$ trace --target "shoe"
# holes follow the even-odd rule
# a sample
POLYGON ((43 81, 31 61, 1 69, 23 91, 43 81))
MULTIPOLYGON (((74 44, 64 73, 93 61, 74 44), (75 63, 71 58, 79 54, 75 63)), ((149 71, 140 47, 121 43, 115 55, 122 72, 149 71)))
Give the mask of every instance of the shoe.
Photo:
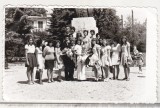
POLYGON ((48 83, 51 83, 50 79, 49 81, 48 79, 48 83))
POLYGON ((36 82, 32 81, 32 85, 33 84, 36 82))
POLYGON ((43 85, 43 82, 41 81, 40 80, 39 84, 43 85))
POLYGON ((33 83, 30 81, 29 80, 27 84, 31 85, 33 83))
POLYGON ((54 82, 53 78, 52 80, 51 78, 51 82, 54 82))
POLYGON ((130 78, 127 78, 126 81, 130 81, 130 78))
POLYGON ((126 80, 128 78, 124 78, 121 80, 126 80))

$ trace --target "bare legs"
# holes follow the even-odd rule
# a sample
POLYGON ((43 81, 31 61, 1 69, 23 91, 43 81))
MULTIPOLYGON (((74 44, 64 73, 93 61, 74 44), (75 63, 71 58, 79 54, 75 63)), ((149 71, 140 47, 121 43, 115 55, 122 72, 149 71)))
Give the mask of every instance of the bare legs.
POLYGON ((27 72, 28 84, 32 84, 33 83, 34 85, 34 70, 33 72, 34 68, 30 67, 27 67, 27 72))
POLYGON ((119 73, 119 65, 114 65, 112 70, 113 72, 113 79, 118 79, 119 73))
POLYGON ((104 74, 104 80, 107 81, 109 80, 109 75, 110 75, 109 71, 109 67, 108 66, 104 66, 102 67, 104 74))
POLYGON ((41 68, 40 70, 40 76, 39 83, 42 84, 43 84, 42 79, 43 70, 41 68))
POLYGON ((55 81, 53 79, 53 69, 47 69, 47 71, 48 83, 55 81))
POLYGON ((129 76, 130 72, 130 67, 126 64, 122 67, 124 67, 125 78, 123 78, 127 81, 129 81, 130 80, 129 76))

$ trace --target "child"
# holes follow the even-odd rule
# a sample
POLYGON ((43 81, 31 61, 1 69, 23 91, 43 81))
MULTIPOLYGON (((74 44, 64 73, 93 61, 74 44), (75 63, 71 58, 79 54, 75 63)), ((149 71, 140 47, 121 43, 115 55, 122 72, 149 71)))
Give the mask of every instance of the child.
POLYGON ((62 81, 61 75, 61 72, 63 68, 63 62, 61 57, 62 55, 62 51, 60 49, 60 41, 57 41, 56 44, 55 51, 56 61, 56 65, 55 66, 58 71, 58 81, 62 82, 60 81, 62 81))
POLYGON ((140 53, 138 55, 138 63, 139 69, 139 73, 142 73, 142 68, 144 59, 143 61, 143 55, 144 54, 140 53))

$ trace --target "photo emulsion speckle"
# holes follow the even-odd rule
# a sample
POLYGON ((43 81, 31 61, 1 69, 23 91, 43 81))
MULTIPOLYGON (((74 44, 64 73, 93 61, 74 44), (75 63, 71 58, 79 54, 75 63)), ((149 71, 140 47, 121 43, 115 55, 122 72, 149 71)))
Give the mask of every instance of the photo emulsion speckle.
POLYGON ((109 8, 65 8, 43 7, 33 8, 35 7, 5 7, 5 56, 4 54, 5 61, 5 70, 3 73, 3 97, 5 101, 14 102, 61 102, 80 103, 78 102, 87 103, 87 102, 94 103, 141 103, 139 102, 145 103, 149 97, 147 97, 147 75, 146 71, 147 65, 146 58, 148 49, 147 48, 147 24, 148 22, 146 9, 142 8, 115 8, 117 7, 109 8))

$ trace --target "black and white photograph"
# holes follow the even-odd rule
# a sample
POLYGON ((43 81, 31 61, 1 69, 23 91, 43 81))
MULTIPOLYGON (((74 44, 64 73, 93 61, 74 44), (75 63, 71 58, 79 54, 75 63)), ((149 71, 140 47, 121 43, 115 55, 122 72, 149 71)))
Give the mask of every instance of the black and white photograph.
POLYGON ((5 38, 4 67, 5 69, 3 73, 3 100, 11 102, 51 102, 88 103, 137 103, 156 102, 156 82, 152 84, 155 90, 151 98, 147 95, 153 90, 149 90, 149 80, 157 76, 151 77, 152 72, 150 71, 153 66, 148 65, 147 56, 151 58, 153 56, 147 55, 147 51, 151 51, 153 50, 148 50, 147 45, 152 49, 150 44, 146 42, 150 41, 147 30, 153 27, 147 25, 151 18, 148 20, 149 15, 146 8, 101 7, 85 8, 67 7, 59 8, 50 6, 50 7, 45 6, 41 7, 19 7, 13 6, 9 7, 5 7, 5 38))

